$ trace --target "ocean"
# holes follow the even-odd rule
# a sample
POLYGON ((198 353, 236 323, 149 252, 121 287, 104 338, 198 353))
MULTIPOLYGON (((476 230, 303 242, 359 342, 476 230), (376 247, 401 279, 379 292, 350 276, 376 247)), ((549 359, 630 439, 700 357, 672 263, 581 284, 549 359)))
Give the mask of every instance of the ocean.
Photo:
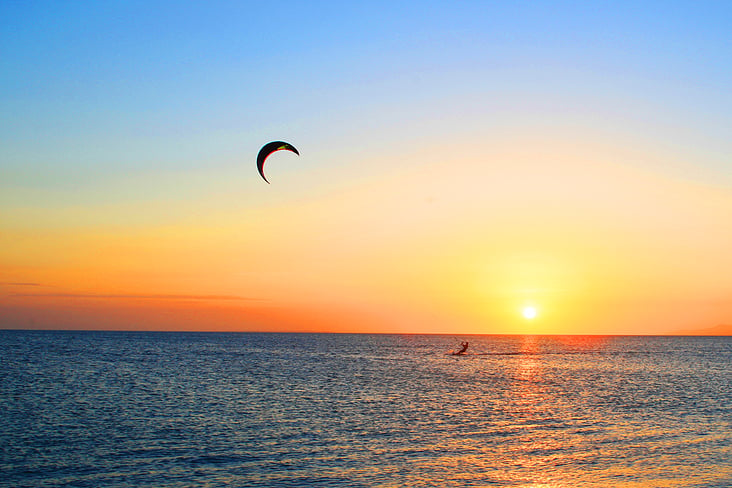
POLYGON ((413 335, 0 331, 0 487, 454 487, 732 487, 732 337, 468 336, 413 335), (471 343, 466 356, 445 355, 465 339, 471 343))

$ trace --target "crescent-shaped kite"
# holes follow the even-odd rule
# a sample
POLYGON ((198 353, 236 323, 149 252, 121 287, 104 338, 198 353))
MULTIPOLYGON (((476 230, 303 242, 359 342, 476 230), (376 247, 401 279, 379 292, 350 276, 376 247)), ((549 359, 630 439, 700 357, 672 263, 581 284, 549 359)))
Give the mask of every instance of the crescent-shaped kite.
POLYGON ((266 144, 259 151, 257 158, 257 166, 259 173, 265 181, 269 184, 269 182, 265 176, 263 168, 264 168, 264 163, 268 156, 274 152, 280 150, 288 150, 298 155, 300 154, 297 149, 289 143, 281 141, 274 141, 266 144))

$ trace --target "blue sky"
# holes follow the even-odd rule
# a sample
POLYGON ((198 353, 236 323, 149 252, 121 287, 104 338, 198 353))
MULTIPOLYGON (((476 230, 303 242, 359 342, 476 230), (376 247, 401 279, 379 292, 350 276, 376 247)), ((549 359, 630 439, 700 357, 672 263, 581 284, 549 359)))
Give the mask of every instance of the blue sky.
MULTIPOLYGON (((84 2, 4 1, 0 7, 0 229, 10 243, 0 254, 0 283, 48 283, 70 296, 213 295, 319 296, 345 305, 364 295, 355 308, 388 311, 403 318, 411 300, 416 311, 429 295, 446 310, 472 310, 471 320, 491 309, 479 297, 510 288, 567 290, 565 298, 543 297, 567 313, 556 324, 571 323, 569 301, 589 314, 593 302, 631 304, 628 314, 643 318, 661 296, 693 295, 693 305, 666 308, 666 316, 684 317, 684 327, 729 320, 731 282, 718 270, 728 268, 732 236, 726 216, 732 204, 732 95, 732 4, 725 2, 371 2, 84 2), (300 150, 301 157, 278 155, 266 163, 270 186, 260 180, 253 162, 258 149, 270 140, 288 140, 300 150), (336 297, 342 280, 359 291, 336 297), (492 275, 505 274, 503 283, 490 283, 492 275), (329 263, 324 274, 310 263, 329 263)), ((647 318, 660 331, 662 319, 647 318)))
POLYGON ((319 2, 284 2, 272 5, 259 2, 3 2, 1 27, 2 73, 0 80, 4 165, 67 170, 139 170, 151 166, 172 170, 212 163, 250 150, 268 136, 315 140, 314 146, 392 144, 404 139, 411 141, 503 123, 498 117, 521 118, 518 124, 578 123, 616 132, 644 132, 641 136, 692 154, 700 145, 710 156, 702 162, 713 172, 728 174, 723 161, 729 154, 731 59, 729 42, 730 8, 728 2, 601 2, 412 2, 398 5, 378 1, 356 6, 319 2))

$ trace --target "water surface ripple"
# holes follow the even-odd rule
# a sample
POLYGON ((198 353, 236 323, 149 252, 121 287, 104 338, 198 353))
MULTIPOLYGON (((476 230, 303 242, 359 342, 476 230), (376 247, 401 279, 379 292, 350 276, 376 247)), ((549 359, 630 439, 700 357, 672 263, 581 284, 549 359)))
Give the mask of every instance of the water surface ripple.
POLYGON ((458 338, 471 341, 472 355, 456 357, 443 354, 456 345, 455 337, 407 335, 161 333, 0 331, 0 487, 101 486, 140 487, 329 487, 459 486, 464 487, 732 487, 732 338, 675 337, 477 336, 458 338))

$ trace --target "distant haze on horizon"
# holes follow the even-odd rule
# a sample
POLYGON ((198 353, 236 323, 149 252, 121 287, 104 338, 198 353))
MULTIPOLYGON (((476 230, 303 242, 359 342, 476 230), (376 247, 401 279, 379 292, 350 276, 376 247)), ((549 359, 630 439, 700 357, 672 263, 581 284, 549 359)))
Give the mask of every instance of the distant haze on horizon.
POLYGON ((0 328, 347 332, 481 334, 662 334, 714 330, 731 333, 732 309, 732 55, 729 45, 732 5, 722 2, 512 2, 508 3, 370 2, 366 5, 319 2, 278 4, 275 16, 270 5, 245 2, 172 3, 155 0, 143 3, 4 2, 0 10, 0 328), (258 175, 254 160, 261 145, 274 140, 288 141, 299 149, 300 157, 281 150, 265 163, 269 186, 258 175))

